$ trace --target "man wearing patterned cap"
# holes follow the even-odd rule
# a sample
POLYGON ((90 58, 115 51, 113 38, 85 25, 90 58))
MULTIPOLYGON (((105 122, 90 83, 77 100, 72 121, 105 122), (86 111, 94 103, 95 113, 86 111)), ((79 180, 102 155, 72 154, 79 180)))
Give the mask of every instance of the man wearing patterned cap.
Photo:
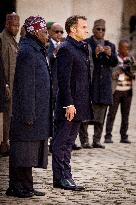
MULTIPOLYGON (((93 36, 92 36, 86 40, 91 47, 92 51, 94 66, 92 82, 92 99, 94 115, 95 120, 94 129, 94 133, 92 147, 95 148, 105 148, 105 146, 100 143, 101 138, 103 129, 104 119, 105 121, 105 116, 108 105, 111 105, 113 101, 112 96, 112 68, 116 66, 118 62, 117 57, 115 50, 115 45, 111 43, 111 42, 104 39, 106 27, 105 26, 105 20, 103 19, 99 19, 94 22, 93 31, 93 36)), ((87 125, 83 126, 82 125, 82 129, 79 134, 81 141, 86 141, 82 138, 86 137, 86 140, 88 140, 87 129, 87 125)))
POLYGON ((51 102, 50 91, 51 87, 50 82, 50 72, 47 61, 46 56, 46 44, 48 40, 48 34, 45 21, 42 17, 38 16, 31 16, 25 20, 24 26, 26 30, 26 34, 24 38, 20 41, 20 48, 18 53, 15 73, 13 91, 13 99, 12 116, 10 130, 10 146, 9 169, 9 187, 5 193, 9 196, 14 196, 22 198, 31 197, 34 195, 39 196, 46 195, 42 192, 35 191, 33 187, 32 167, 46 168, 48 160, 48 138, 51 132, 51 102))
POLYGON ((16 57, 18 49, 18 45, 15 39, 15 37, 17 34, 19 30, 19 16, 15 13, 14 12, 11 14, 7 14, 6 18, 6 22, 4 30, 0 34, 0 48, 2 55, 5 71, 4 69, 6 80, 6 88, 7 100, 6 104, 7 109, 5 113, 4 111, 3 118, 3 141, 1 145, 0 150, 1 154, 6 155, 8 154, 9 150, 9 141, 8 143, 9 135, 9 128, 10 122, 11 108, 12 98, 11 100, 14 76, 16 61, 16 57))

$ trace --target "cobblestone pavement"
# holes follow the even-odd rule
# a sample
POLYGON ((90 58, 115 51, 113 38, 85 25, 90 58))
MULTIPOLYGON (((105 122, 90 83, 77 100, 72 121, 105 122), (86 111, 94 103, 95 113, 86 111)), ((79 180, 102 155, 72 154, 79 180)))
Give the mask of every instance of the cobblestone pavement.
MULTIPOLYGON (((59 189, 53 189, 52 184, 51 156, 49 156, 49 165, 47 170, 39 169, 33 169, 34 183, 34 187, 47 193, 44 197, 34 197, 30 199, 19 199, 11 197, 6 197, 5 192, 8 186, 8 157, 0 158, 0 205, 8 205, 10 204, 15 205, 19 204, 24 205, 52 205, 56 204, 65 205, 72 205, 76 204, 83 205, 81 204, 88 205, 136 205, 136 83, 134 88, 134 95, 131 110, 129 132, 129 138, 133 143, 129 145, 119 143, 120 139, 119 133, 120 119, 120 111, 117 115, 113 132, 113 144, 106 144, 106 150, 96 149, 83 149, 79 151, 73 151, 72 156, 72 165, 73 177, 77 183, 85 186, 86 190, 82 192, 67 191, 59 189)), ((92 140, 93 127, 89 126, 90 143, 92 140)), ((79 143, 78 138, 77 139, 77 143, 79 143)), ((102 140, 103 143, 103 137, 102 140)))

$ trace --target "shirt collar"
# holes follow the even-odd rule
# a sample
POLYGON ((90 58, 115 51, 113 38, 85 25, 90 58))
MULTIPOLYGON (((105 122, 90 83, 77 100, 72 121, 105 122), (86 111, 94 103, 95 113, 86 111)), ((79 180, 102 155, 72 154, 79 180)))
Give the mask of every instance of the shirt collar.
POLYGON ((60 44, 60 41, 58 42, 51 38, 51 40, 55 48, 60 44))

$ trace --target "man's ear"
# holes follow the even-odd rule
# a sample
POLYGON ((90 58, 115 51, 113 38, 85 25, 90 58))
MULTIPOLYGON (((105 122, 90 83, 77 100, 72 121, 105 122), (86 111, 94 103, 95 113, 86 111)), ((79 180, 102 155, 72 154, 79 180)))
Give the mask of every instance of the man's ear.
POLYGON ((39 37, 39 32, 38 31, 34 31, 33 33, 32 31, 32 35, 35 35, 38 39, 39 37))
POLYGON ((9 22, 8 21, 5 25, 5 29, 6 27, 8 30, 9 26, 9 22))
POLYGON ((71 26, 70 30, 71 30, 72 33, 75 33, 76 31, 76 27, 75 26, 71 26))

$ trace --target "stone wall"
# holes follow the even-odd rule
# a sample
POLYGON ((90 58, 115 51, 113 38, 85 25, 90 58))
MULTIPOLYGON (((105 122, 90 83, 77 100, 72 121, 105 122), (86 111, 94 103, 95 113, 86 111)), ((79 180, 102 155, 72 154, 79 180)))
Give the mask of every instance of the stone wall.
POLYGON ((130 18, 131 16, 136 15, 136 0, 124 0, 123 2, 123 6, 122 19, 121 32, 122 30, 121 37, 123 37, 129 36, 129 24, 130 18))
POLYGON ((28 16, 32 15, 36 15, 38 14, 44 17, 45 17, 46 21, 54 21, 59 22, 64 26, 65 21, 70 15, 77 14, 85 15, 88 19, 90 35, 91 35, 92 27, 94 20, 100 18, 104 18, 106 21, 106 25, 107 29, 106 34, 106 38, 109 39, 115 43, 117 43, 118 40, 120 36, 120 27, 122 19, 123 0, 39 0, 34 0, 36 1, 31 0, 27 1, 28 0, 17 0, 17 13, 20 15, 21 19, 21 25, 22 25, 24 21, 28 16))

